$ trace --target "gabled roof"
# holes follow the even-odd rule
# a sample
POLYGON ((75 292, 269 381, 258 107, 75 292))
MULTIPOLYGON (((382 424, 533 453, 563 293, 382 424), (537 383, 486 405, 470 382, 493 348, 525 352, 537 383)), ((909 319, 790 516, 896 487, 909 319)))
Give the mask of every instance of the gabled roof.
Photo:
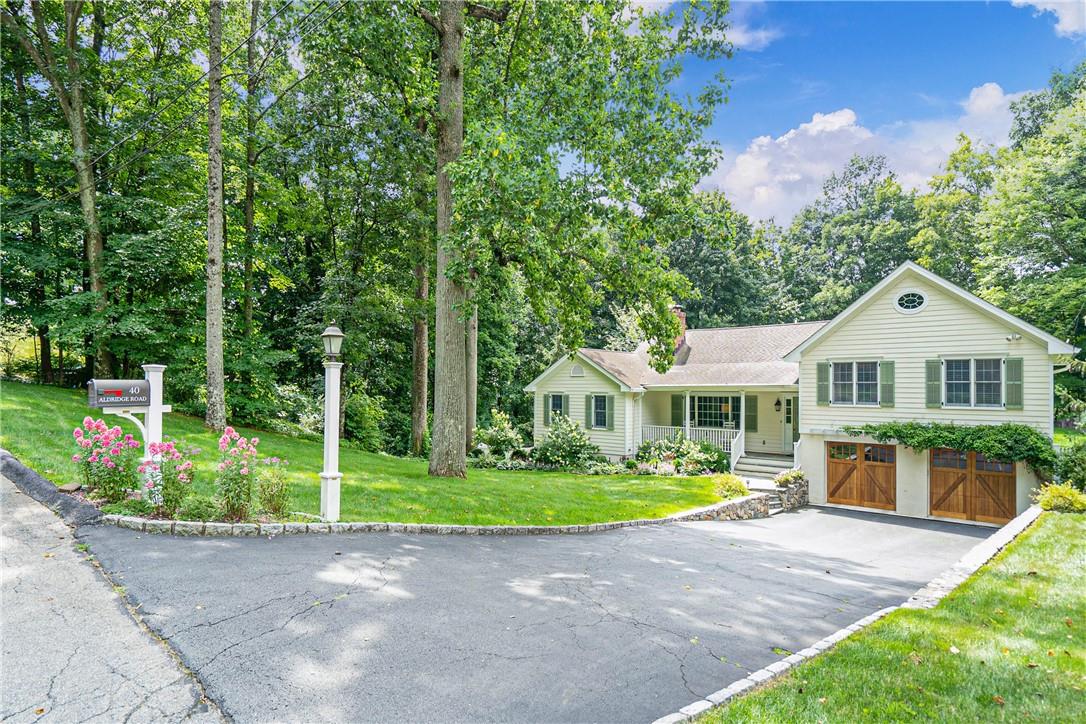
POLYGON ((911 261, 906 261, 869 290, 815 333, 804 340, 784 356, 785 361, 798 362, 805 350, 812 347, 856 314, 891 284, 908 275, 918 276, 983 313, 1007 324, 1027 336, 1047 345, 1049 355, 1077 353, 1077 348, 972 294, 932 272, 911 261))
MULTIPOLYGON (((643 343, 633 352, 586 348, 581 348, 573 355, 615 381, 623 391, 638 391, 652 387, 790 386, 798 382, 798 363, 783 361, 782 356, 826 324, 820 321, 789 324, 687 330, 684 344, 677 353, 675 363, 664 373, 655 372, 649 364, 648 343, 643 343)), ((563 356, 524 389, 530 392, 562 362, 563 356)))

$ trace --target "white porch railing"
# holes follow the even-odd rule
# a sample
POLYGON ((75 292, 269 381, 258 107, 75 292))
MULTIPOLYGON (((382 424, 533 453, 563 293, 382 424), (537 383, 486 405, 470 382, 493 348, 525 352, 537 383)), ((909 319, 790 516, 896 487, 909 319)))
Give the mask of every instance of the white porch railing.
POLYGON ((745 438, 744 431, 739 431, 732 443, 729 460, 730 468, 733 472, 736 465, 745 453, 745 438))
MULTIPOLYGON (((696 441, 707 441, 732 454, 732 458, 739 457, 733 454, 736 441, 740 440, 740 455, 741 449, 742 431, 732 429, 700 427, 690 427, 688 435, 689 439, 696 441)), ((652 425, 645 425, 642 429, 642 441, 672 439, 687 432, 683 427, 652 425)))

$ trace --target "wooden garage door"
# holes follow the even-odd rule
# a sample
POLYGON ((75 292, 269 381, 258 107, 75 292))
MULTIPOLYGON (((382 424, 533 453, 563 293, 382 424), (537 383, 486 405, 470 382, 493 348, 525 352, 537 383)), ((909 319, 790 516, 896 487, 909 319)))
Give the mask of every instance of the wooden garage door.
POLYGON ((1003 524, 1013 518, 1016 507, 1016 481, 1013 463, 989 459, 979 453, 962 451, 945 448, 931 450, 930 498, 930 515, 1003 524))
POLYGON ((829 442, 827 446, 827 467, 828 501, 832 503, 892 510, 896 509, 896 450, 894 446, 859 443, 829 442))

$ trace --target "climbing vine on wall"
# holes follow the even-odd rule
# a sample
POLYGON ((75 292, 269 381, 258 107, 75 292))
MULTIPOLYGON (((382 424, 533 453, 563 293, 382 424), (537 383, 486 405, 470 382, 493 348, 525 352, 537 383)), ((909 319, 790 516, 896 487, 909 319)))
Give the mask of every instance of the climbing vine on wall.
POLYGON ((1025 461, 1041 478, 1050 479, 1057 458, 1050 438, 1024 424, 1008 423, 997 425, 963 426, 942 423, 890 422, 845 427, 845 432, 852 436, 866 435, 881 443, 896 442, 913 449, 923 450, 941 447, 979 452, 989 458, 1006 461, 1025 461))

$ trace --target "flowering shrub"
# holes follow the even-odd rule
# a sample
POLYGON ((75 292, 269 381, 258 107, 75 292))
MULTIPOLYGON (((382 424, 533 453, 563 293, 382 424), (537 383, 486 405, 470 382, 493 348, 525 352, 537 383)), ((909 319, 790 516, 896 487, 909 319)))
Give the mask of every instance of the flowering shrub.
POLYGON ((85 486, 108 501, 114 503, 125 499, 129 490, 138 488, 140 480, 138 468, 141 457, 139 451, 141 443, 129 434, 124 434, 119 426, 109 427, 104 421, 86 416, 81 427, 75 428, 72 433, 78 450, 70 459, 81 466, 85 486))
POLYGON ((600 450, 591 440, 583 428, 566 416, 556 412, 551 419, 551 426, 545 439, 533 449, 533 459, 542 466, 572 469, 581 469, 600 456, 600 450))
POLYGON ((256 473, 258 437, 254 437, 250 440, 241 436, 234 428, 227 426, 219 440, 219 447, 221 454, 216 482, 221 499, 224 518, 231 520, 243 520, 248 517, 251 504, 253 482, 256 473))
POLYGON ((276 516, 283 516, 286 512, 288 497, 288 485, 286 475, 286 469, 287 461, 276 457, 263 458, 263 469, 259 476, 258 483, 258 495, 261 508, 266 512, 276 516))
POLYGON ((1070 481, 1065 483, 1043 485, 1035 497, 1042 510, 1078 513, 1086 513, 1086 494, 1079 490, 1070 481))
POLYGON ((774 479, 775 484, 779 487, 788 487, 792 485, 807 483, 807 479, 805 474, 802 470, 796 469, 791 469, 779 473, 774 479))
POLYGON ((474 437, 478 445, 485 446, 487 451, 496 456, 503 457, 508 457, 516 450, 522 446, 522 440, 520 434, 513 425, 508 414, 496 409, 491 409, 491 426, 484 428, 475 428, 474 437))
POLYGON ((192 461, 184 459, 182 452, 177 450, 173 442, 149 443, 148 450, 152 459, 141 464, 138 469, 144 476, 144 489, 146 498, 155 506, 158 512, 167 517, 173 518, 189 493, 194 474, 192 461))
POLYGON ((729 472, 729 457, 727 452, 707 441, 697 442, 686 438, 681 434, 671 439, 649 440, 643 442, 638 449, 636 460, 659 474, 671 474, 698 475, 707 472, 729 472))

